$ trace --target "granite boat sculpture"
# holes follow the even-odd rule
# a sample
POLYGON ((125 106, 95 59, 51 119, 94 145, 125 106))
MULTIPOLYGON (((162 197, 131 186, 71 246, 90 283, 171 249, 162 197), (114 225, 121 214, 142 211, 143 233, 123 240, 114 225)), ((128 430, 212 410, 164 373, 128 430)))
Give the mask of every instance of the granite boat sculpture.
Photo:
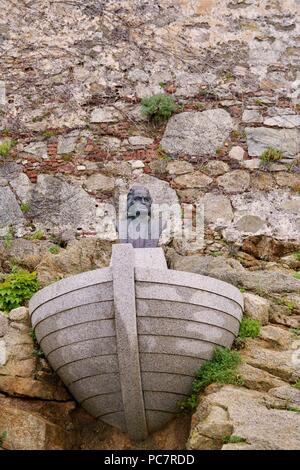
POLYGON ((164 426, 178 411, 178 402, 190 394, 194 374, 204 362, 210 359, 216 346, 230 347, 238 332, 243 309, 243 300, 240 291, 230 284, 202 275, 168 269, 162 248, 135 249, 131 244, 115 244, 110 267, 91 271, 64 279, 43 289, 34 296, 30 303, 31 320, 39 343, 52 367, 58 374, 73 396, 90 414, 128 433, 133 439, 142 440, 150 433, 164 426))

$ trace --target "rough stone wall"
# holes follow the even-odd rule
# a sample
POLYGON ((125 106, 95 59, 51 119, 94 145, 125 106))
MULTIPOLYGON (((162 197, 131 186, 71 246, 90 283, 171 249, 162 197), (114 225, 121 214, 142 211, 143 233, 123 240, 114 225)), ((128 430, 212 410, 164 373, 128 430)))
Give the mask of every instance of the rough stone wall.
MULTIPOLYGON (((300 448, 300 438, 290 432, 290 428, 299 429, 299 413, 274 409, 270 400, 286 400, 296 409, 300 392, 291 386, 300 374, 291 359, 300 325, 300 281, 293 277, 299 269, 300 198, 300 97, 299 0, 150 0, 69 2, 0 0, 0 144, 8 140, 14 144, 7 155, 0 154, 0 236, 3 240, 11 230, 16 238, 9 247, 0 239, 0 269, 8 273, 12 262, 37 272, 45 284, 61 277, 108 264, 111 243, 116 237, 114 216, 109 205, 134 182, 147 183, 156 202, 205 204, 205 246, 200 249, 171 241, 165 248, 170 267, 216 276, 245 289, 249 314, 258 317, 264 325, 260 339, 248 341, 244 353, 245 389, 211 390, 193 419, 191 436, 188 445, 192 448, 221 448, 223 437, 232 434, 245 435, 250 448, 300 448), (174 97, 180 109, 165 125, 152 125, 140 112, 140 99, 163 92, 174 97), (261 434, 269 438, 259 439, 254 427, 245 429, 245 423, 250 420, 247 401, 263 417, 261 434), (270 146, 282 152, 281 160, 262 166, 261 155, 270 146), (39 229, 44 231, 43 240, 25 240, 39 229), (280 440, 272 429, 273 422, 284 431, 280 440), (61 246, 59 253, 48 252, 54 243, 61 246), (228 403, 233 392, 237 395, 235 408, 228 403)), ((0 380, 1 406, 0 431, 8 431, 7 448, 94 448, 133 447, 126 437, 92 420, 72 402, 43 359, 32 356, 33 345, 24 315, 22 321, 0 316, 0 380), (18 437, 24 425, 28 426, 28 441, 18 437), (67 434, 61 433, 60 415, 65 417, 67 434), (30 431, 35 425, 40 431, 35 439, 30 431)), ((163 448, 182 447, 187 433, 177 433, 183 425, 179 421, 144 445, 163 448)))

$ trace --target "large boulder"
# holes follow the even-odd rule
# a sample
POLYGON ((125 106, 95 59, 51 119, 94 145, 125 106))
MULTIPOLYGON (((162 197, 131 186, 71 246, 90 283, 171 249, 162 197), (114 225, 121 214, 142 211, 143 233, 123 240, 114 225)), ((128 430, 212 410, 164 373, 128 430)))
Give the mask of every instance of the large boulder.
POLYGON ((261 156, 264 151, 269 147, 281 150, 286 157, 295 157, 299 152, 300 129, 276 129, 264 127, 258 127, 256 128, 246 128, 248 148, 248 154, 251 156, 261 156))
POLYGON ((247 271, 237 260, 220 256, 219 257, 195 255, 189 256, 181 256, 170 249, 168 255, 170 266, 173 269, 197 273, 213 277, 230 283, 238 287, 242 287, 254 292, 275 293, 280 293, 291 292, 300 293, 300 280, 295 279, 290 275, 285 274, 281 272, 257 271, 247 271))
POLYGON ((235 126, 229 113, 222 109, 212 109, 201 112, 184 112, 176 115, 171 118, 168 123, 161 143, 162 149, 172 156, 177 157, 181 155, 198 156, 203 156, 215 154, 218 148, 222 146, 235 126))
POLYGON ((42 284, 48 284, 68 276, 91 270, 92 269, 105 267, 109 265, 111 253, 111 243, 107 241, 98 240, 94 238, 87 239, 73 240, 66 249, 61 249, 57 254, 47 253, 41 260, 37 267, 38 277, 42 284))
POLYGON ((196 450, 206 449, 259 450, 300 450, 300 417, 299 413, 289 410, 286 405, 287 401, 265 393, 232 386, 224 386, 224 387, 204 397, 201 402, 192 420, 192 430, 186 448, 196 450), (234 435, 240 442, 234 442, 234 435), (224 443, 229 440, 229 444, 224 443))

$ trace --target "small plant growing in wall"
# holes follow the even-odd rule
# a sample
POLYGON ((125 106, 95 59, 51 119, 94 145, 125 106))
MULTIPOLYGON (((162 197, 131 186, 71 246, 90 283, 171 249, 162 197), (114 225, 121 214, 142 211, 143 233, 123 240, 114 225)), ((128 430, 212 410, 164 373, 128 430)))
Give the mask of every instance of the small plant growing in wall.
POLYGON ((25 238, 28 240, 41 240, 45 238, 45 234, 43 230, 41 228, 33 233, 24 237, 25 238))
POLYGON ((29 203, 25 202, 21 203, 20 207, 22 212, 25 214, 29 212, 30 208, 30 207, 29 203))
POLYGON ((171 96, 162 93, 157 95, 147 98, 142 99, 141 106, 141 110, 144 115, 151 121, 158 123, 168 120, 176 110, 177 108, 176 104, 174 100, 171 96))
POLYGON ((261 155, 260 157, 261 163, 265 165, 281 160, 283 157, 283 152, 280 150, 276 149, 272 147, 268 147, 261 155))
POLYGON ((14 231, 12 227, 9 227, 9 228, 4 238, 4 248, 7 249, 7 250, 11 248, 14 238, 14 231))
POLYGON ((206 387, 212 383, 243 385, 243 381, 237 371, 237 369, 241 362, 240 356, 238 352, 225 348, 219 347, 215 349, 212 359, 203 365, 196 374, 195 379, 193 383, 191 396, 178 404, 181 410, 184 411, 192 410, 196 408, 198 403, 198 396, 206 387))
POLYGON ((5 430, 4 432, 0 432, 0 448, 2 448, 5 440, 6 440, 7 436, 7 432, 5 430))
POLYGON ((49 252, 52 254, 58 254, 60 251, 60 247, 58 245, 54 245, 49 248, 49 252))
POLYGON ((22 305, 31 298, 34 293, 38 291, 40 286, 37 277, 37 273, 19 270, 13 273, 5 275, 0 280, 0 310, 7 312, 22 305))
POLYGON ((5 157, 7 157, 9 154, 13 145, 11 140, 7 140, 0 143, 0 156, 5 157))
POLYGON ((230 435, 232 436, 227 436, 223 438, 223 444, 233 443, 245 443, 247 442, 246 438, 240 437, 242 436, 234 435, 230 435))
POLYGON ((242 339, 240 340, 244 340, 247 338, 251 338, 253 339, 259 336, 260 332, 260 322, 257 320, 251 318, 245 317, 244 317, 241 322, 239 334, 238 338, 242 339))

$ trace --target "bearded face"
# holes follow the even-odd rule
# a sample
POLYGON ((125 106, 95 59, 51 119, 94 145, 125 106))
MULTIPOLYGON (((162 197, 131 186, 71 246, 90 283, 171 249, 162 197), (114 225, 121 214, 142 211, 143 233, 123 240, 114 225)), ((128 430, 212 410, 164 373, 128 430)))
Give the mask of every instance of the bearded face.
POLYGON ((151 209, 152 199, 148 189, 141 186, 134 186, 129 192, 127 198, 127 214, 128 218, 133 219, 139 217, 143 218, 144 217, 151 217, 151 209))

